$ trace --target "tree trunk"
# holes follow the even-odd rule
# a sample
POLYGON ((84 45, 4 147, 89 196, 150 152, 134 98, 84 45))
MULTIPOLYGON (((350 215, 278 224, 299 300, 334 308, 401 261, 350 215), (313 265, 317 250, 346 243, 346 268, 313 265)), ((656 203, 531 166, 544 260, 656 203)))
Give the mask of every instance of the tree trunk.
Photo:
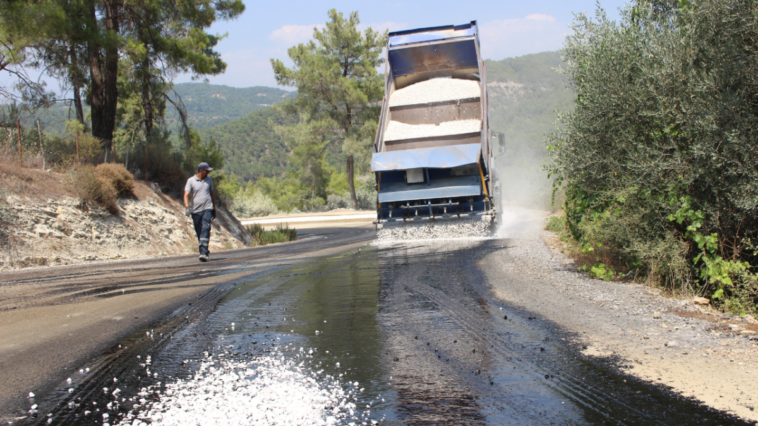
POLYGON ((145 117, 145 126, 146 138, 149 140, 152 131, 154 119, 153 107, 151 97, 150 70, 150 65, 149 60, 146 56, 142 64, 142 101, 145 117))
POLYGON ((103 108, 101 130, 102 145, 104 149, 112 148, 112 144, 113 134, 115 127, 118 97, 117 79, 118 75, 118 65, 119 59, 118 46, 115 40, 119 32, 119 17, 118 4, 117 0, 105 0, 105 31, 111 35, 110 39, 105 46, 105 72, 104 81, 103 108))
POLYGON ((81 96, 81 83, 79 77, 79 69, 78 60, 74 43, 70 41, 69 49, 71 68, 70 72, 73 92, 74 96, 74 103, 77 120, 84 126, 86 132, 86 125, 84 117, 81 96))
MULTIPOLYGON (((103 98, 104 90, 103 78, 100 66, 101 66, 101 47, 97 38, 92 37, 88 39, 87 45, 91 84, 89 96, 89 101, 91 108, 91 116, 92 132, 93 136, 101 139, 103 138, 102 127, 102 120, 104 100, 103 98)), ((95 27, 91 30, 96 32, 97 20, 94 2, 89 5, 89 25, 95 27)))
POLYGON ((357 199, 355 190, 354 179, 354 158, 352 155, 348 155, 346 161, 346 172, 349 189, 353 207, 356 211, 358 208, 357 199))

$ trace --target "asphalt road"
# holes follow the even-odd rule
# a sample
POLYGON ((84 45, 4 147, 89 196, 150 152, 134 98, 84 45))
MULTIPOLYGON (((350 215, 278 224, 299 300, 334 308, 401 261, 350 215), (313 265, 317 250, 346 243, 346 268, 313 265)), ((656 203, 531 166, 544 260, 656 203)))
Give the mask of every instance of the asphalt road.
POLYGON ((210 308, 237 283, 248 281, 258 276, 297 264, 365 245, 375 237, 374 227, 360 224, 352 226, 302 230, 295 242, 211 254, 211 262, 200 263, 195 255, 128 260, 61 267, 39 268, 0 274, 0 409, 0 420, 5 421, 25 417, 33 400, 27 397, 31 391, 40 401, 75 372, 129 335, 194 304, 210 308))
POLYGON ((366 245, 375 236, 373 227, 360 227, 303 231, 304 239, 295 243, 215 254, 211 263, 198 265, 194 256, 33 271, 13 275, 0 300, 1 381, 5 411, 22 424, 84 425, 121 424, 254 424, 525 425, 570 424, 633 425, 748 424, 731 414, 715 410, 665 387, 636 378, 617 366, 620 359, 583 356, 582 337, 568 326, 570 318, 549 315, 556 309, 571 317, 583 315, 584 307, 559 296, 548 286, 524 288, 524 281, 497 262, 516 260, 517 237, 366 245))

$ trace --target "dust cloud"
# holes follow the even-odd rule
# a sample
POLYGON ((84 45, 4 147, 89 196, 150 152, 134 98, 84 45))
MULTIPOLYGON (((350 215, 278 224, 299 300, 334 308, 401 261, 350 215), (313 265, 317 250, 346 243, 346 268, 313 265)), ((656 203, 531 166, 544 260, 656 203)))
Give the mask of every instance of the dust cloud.
POLYGON ((496 188, 495 193, 497 202, 498 222, 494 232, 494 238, 511 238, 536 232, 543 228, 547 216, 555 211, 561 202, 561 194, 556 194, 556 202, 552 205, 552 181, 547 178, 547 173, 541 168, 545 157, 535 156, 522 156, 518 162, 508 157, 507 153, 495 160, 495 176, 496 188))

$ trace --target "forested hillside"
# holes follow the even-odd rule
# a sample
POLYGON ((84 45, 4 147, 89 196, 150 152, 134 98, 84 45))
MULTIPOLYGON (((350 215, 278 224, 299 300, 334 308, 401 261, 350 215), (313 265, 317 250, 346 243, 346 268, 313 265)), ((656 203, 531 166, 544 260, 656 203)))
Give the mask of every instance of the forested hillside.
MULTIPOLYGON (((245 88, 235 88, 223 85, 215 85, 200 83, 186 83, 175 85, 174 89, 182 99, 189 114, 190 121, 196 129, 206 129, 241 118, 252 112, 264 109, 280 101, 285 97, 293 97, 295 93, 276 88, 258 86, 245 88)), ((168 124, 173 124, 177 122, 178 116, 174 111, 167 115, 168 124)))
POLYGON ((270 108, 251 113, 244 117, 209 129, 201 130, 200 133, 203 140, 209 140, 213 138, 220 146, 224 155, 224 170, 235 175, 242 181, 254 181, 262 177, 284 177, 285 170, 292 169, 289 159, 288 150, 280 136, 274 132, 273 125, 291 124, 295 119, 282 117, 274 109, 270 108))
POLYGON ((490 105, 491 129, 505 133, 507 152, 498 161, 505 203, 539 207, 548 207, 551 197, 551 186, 542 167, 546 159, 545 135, 554 130, 555 111, 568 112, 573 109, 572 102, 575 95, 568 87, 568 78, 554 70, 563 63, 561 52, 545 52, 499 61, 485 61, 490 105))
MULTIPOLYGON (((190 123, 197 129, 204 129, 223 124, 242 117, 252 112, 264 109, 274 103, 281 102, 284 97, 293 97, 295 93, 276 88, 258 86, 246 88, 235 88, 227 86, 198 83, 181 83, 174 86, 176 92, 182 100, 187 110, 190 123)), ((61 103, 48 108, 39 109, 33 116, 25 113, 20 114, 23 127, 35 126, 35 120, 39 118, 42 131, 59 136, 64 136, 65 121, 77 119, 73 107, 61 103)), ((174 107, 168 104, 167 108, 166 121, 172 131, 177 135, 179 128, 179 117, 174 107)), ((89 107, 83 105, 85 116, 89 114, 89 107)))

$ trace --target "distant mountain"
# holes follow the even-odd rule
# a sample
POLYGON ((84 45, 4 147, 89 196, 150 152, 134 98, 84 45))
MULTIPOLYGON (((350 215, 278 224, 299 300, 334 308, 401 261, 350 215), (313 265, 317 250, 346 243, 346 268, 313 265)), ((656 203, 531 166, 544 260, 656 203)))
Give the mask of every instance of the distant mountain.
MULTIPOLYGON (((182 83, 174 85, 174 90, 182 99, 187 110, 190 123, 197 129, 204 129, 226 123, 245 116, 252 112, 264 109, 274 103, 281 102, 283 98, 295 96, 295 92, 290 92, 276 88, 258 86, 246 88, 235 88, 227 86, 198 83, 182 83)), ((33 116, 23 115, 21 120, 24 127, 35 125, 35 120, 39 119, 43 131, 62 136, 64 132, 65 121, 75 119, 75 113, 72 107, 60 104, 46 109, 39 110, 33 116)), ((179 132, 179 117, 174 108, 169 104, 167 108, 166 121, 176 137, 179 132)), ((89 108, 85 105, 85 117, 89 112, 89 108)))
MULTIPOLYGON (((295 96, 295 92, 290 92, 276 88, 259 86, 244 88, 235 88, 223 85, 216 85, 200 83, 184 83, 175 85, 174 90, 181 97, 188 112, 190 121, 196 129, 206 129, 241 118, 255 111, 261 110, 283 100, 284 98, 295 96)), ((167 116, 167 121, 172 128, 178 124, 178 115, 171 107, 167 116)))

